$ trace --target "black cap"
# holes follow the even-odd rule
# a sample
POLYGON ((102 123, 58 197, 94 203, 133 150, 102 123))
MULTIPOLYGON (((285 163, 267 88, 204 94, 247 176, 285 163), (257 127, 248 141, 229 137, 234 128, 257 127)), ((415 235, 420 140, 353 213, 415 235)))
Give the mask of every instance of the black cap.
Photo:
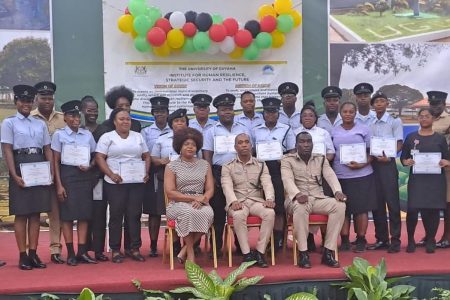
POLYGON ((355 95, 368 93, 371 94, 372 94, 374 90, 372 85, 368 83, 359 83, 353 88, 353 92, 355 95))
POLYGON ((380 91, 376 91, 378 92, 374 93, 371 99, 370 104, 373 105, 374 101, 379 98, 383 98, 387 100, 388 100, 388 98, 385 94, 380 91))
POLYGON ((198 106, 207 107, 211 104, 212 100, 212 98, 210 95, 206 94, 197 94, 193 96, 192 95, 191 102, 194 104, 192 105, 198 106))
POLYGON ((428 100, 430 104, 438 104, 441 102, 445 103, 448 95, 446 92, 438 91, 429 91, 427 92, 428 98, 428 100))
POLYGON ((72 100, 70 101, 65 103, 61 105, 61 109, 64 114, 69 113, 79 113, 81 109, 81 101, 79 100, 72 100))
POLYGON ((234 105, 236 98, 233 94, 227 93, 223 94, 222 94, 215 97, 213 101, 213 106, 217 108, 220 106, 234 106, 234 105))
POLYGON ((264 110, 269 111, 278 111, 280 108, 281 104, 281 100, 277 98, 271 97, 267 98, 265 98, 261 100, 263 107, 264 110))
POLYGON ((152 110, 157 109, 168 109, 169 105, 169 98, 161 96, 157 96, 150 98, 151 105, 151 107, 152 110))
POLYGON ((185 109, 178 109, 176 110, 170 114, 169 113, 168 119, 168 123, 171 124, 172 124, 173 120, 179 118, 186 117, 187 115, 187 110, 185 109))
POLYGON ((342 96, 342 91, 339 87, 335 86, 326 86, 321 92, 321 94, 322 98, 337 97, 341 98, 342 96))
POLYGON ((281 96, 285 94, 292 94, 297 95, 299 91, 299 90, 298 86, 294 83, 290 82, 285 82, 281 84, 280 84, 278 88, 278 92, 281 96))
POLYGON ((37 92, 35 88, 33 86, 25 85, 15 85, 13 88, 14 95, 14 99, 17 100, 26 100, 33 101, 34 98, 37 92))
POLYGON ((47 81, 43 81, 38 83, 33 86, 36 88, 37 92, 37 94, 44 95, 52 95, 54 94, 56 90, 56 86, 53 82, 47 81))

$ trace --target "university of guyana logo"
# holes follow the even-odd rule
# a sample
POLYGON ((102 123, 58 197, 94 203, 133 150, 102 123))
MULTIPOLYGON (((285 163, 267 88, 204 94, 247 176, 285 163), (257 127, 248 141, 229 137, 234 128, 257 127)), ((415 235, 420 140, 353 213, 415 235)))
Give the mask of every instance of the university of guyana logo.
POLYGON ((135 66, 135 75, 147 75, 147 66, 135 66))

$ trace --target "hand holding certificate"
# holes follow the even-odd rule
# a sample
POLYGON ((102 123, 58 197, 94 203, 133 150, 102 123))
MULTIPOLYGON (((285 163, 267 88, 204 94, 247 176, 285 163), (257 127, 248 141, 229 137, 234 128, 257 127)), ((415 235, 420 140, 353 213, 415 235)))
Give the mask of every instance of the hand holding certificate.
POLYGON ((61 156, 61 163, 65 165, 78 166, 89 166, 90 162, 90 148, 84 145, 68 144, 63 144, 61 156))
POLYGON ((145 161, 133 160, 134 161, 122 162, 120 163, 119 168, 119 174, 122 179, 122 183, 143 183, 146 176, 146 174, 145 161))
POLYGON ((441 153, 435 152, 420 152, 414 154, 413 158, 414 162, 413 169, 413 174, 441 174, 441 169, 440 162, 442 157, 441 153))
POLYGON ((228 135, 226 136, 215 136, 214 139, 214 150, 217 154, 236 153, 234 146, 235 142, 236 135, 228 135))
POLYGON ((279 160, 281 159, 283 154, 281 145, 279 141, 275 140, 271 141, 257 142, 256 147, 257 159, 261 161, 268 161, 279 160))
POLYGON ((372 137, 370 143, 370 155, 379 157, 384 156, 383 151, 386 157, 391 157, 395 158, 397 155, 397 141, 395 138, 379 137, 372 137))
POLYGON ((21 176, 25 184, 25 187, 39 186, 52 185, 52 177, 50 169, 50 162, 44 161, 45 162, 25 163, 20 163, 21 176))
POLYGON ((367 159, 366 144, 364 143, 357 143, 353 144, 341 144, 340 147, 340 164, 350 164, 351 162, 362 163, 362 164, 367 163, 367 159))

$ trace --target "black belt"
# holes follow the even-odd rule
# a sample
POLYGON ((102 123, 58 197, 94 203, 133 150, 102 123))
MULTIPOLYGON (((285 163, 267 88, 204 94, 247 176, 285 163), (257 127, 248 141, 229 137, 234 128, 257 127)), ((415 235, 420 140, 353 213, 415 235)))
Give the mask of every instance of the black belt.
POLYGON ((42 154, 43 152, 42 148, 32 147, 28 147, 30 148, 22 148, 14 150, 13 151, 14 154, 42 154))

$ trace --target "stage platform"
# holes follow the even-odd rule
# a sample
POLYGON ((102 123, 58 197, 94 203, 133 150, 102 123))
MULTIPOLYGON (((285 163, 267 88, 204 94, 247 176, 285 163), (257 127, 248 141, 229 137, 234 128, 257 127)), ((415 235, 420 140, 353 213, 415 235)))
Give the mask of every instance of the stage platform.
MULTIPOLYGON (((132 284, 132 279, 139 279, 145 289, 169 290, 181 286, 188 285, 183 266, 177 263, 174 271, 169 271, 169 265, 162 263, 163 234, 160 235, 159 249, 160 258, 148 258, 142 263, 127 259, 121 264, 106 262, 95 265, 81 265, 73 267, 51 263, 48 247, 49 236, 47 231, 42 231, 38 253, 43 261, 47 264, 47 269, 24 271, 18 269, 18 254, 13 232, 0 232, 0 258, 8 263, 0 269, 0 295, 0 299, 27 299, 24 295, 38 295, 43 292, 49 292, 57 294, 77 293, 87 286, 97 293, 112 295, 112 299, 142 299, 132 284)), ((341 299, 346 295, 334 287, 330 287, 329 283, 345 280, 345 276, 341 268, 333 269, 320 264, 321 253, 317 252, 310 255, 313 267, 309 270, 301 269, 293 265, 292 252, 290 246, 284 255, 281 251, 276 257, 276 265, 265 269, 254 267, 247 270, 245 277, 260 275, 265 276, 259 286, 248 288, 232 299, 262 299, 264 293, 272 294, 274 299, 284 299, 285 296, 300 290, 311 290, 316 286, 319 291, 319 299, 341 299)), ((405 281, 418 287, 418 297, 428 297, 431 287, 438 286, 450 288, 450 280, 447 276, 450 272, 450 249, 438 249, 435 254, 426 254, 424 248, 417 248, 416 254, 405 253, 406 239, 406 229, 403 223, 402 252, 395 254, 389 254, 385 251, 368 251, 358 255, 373 264, 378 263, 383 256, 387 261, 388 276, 412 276, 405 281)), ((342 267, 350 264, 356 255, 351 252, 341 252, 338 257, 342 267)), ((206 253, 202 253, 196 262, 208 271, 212 270, 212 262, 206 253)), ((224 258, 219 260, 218 273, 223 277, 233 269, 228 267, 227 260, 224 258)), ((143 244, 142 253, 147 254, 149 250, 149 241, 147 228, 142 228, 143 244)), ((369 242, 374 242, 374 229, 370 223, 367 238, 369 242)), ((417 240, 423 236, 422 226, 420 222, 416 235, 417 240)), ((256 241, 256 229, 251 230, 251 240, 256 241)), ((240 257, 234 255, 235 268, 241 261, 240 257)), ((440 237, 443 223, 437 236, 440 237)), ((316 243, 319 244, 319 237, 316 236, 316 243)), ((63 255, 67 253, 64 248, 63 255)))

